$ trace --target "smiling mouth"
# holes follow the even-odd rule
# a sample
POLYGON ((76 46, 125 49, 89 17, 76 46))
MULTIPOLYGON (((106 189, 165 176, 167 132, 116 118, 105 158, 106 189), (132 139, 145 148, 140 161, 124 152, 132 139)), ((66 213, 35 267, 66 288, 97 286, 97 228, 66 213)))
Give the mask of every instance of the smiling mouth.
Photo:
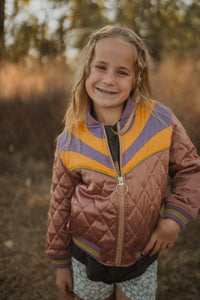
POLYGON ((110 95, 116 95, 117 93, 118 92, 109 91, 99 88, 96 87, 97 91, 98 91, 105 94, 110 95))

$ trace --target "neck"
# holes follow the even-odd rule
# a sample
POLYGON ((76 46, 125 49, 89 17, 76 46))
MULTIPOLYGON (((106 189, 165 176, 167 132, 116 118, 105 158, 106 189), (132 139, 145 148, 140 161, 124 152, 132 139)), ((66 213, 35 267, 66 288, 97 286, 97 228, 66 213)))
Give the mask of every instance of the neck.
POLYGON ((111 113, 110 109, 103 108, 99 109, 95 109, 95 104, 93 107, 93 111, 92 113, 94 118, 99 122, 104 124, 105 125, 115 125, 120 119, 123 112, 123 106, 119 111, 119 108, 115 109, 116 108, 113 108, 111 113))

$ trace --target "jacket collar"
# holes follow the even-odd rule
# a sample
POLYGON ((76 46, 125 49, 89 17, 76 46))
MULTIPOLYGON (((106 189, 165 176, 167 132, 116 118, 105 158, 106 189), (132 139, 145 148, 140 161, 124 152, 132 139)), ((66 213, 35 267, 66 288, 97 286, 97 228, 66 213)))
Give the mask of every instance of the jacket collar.
MULTIPOLYGON (((125 107, 121 118, 120 121, 120 123, 126 121, 128 119, 135 107, 135 105, 131 100, 129 97, 126 101, 125 107)), ((100 123, 93 117, 91 113, 92 107, 92 105, 90 104, 87 111, 86 122, 87 125, 99 125, 100 123)))

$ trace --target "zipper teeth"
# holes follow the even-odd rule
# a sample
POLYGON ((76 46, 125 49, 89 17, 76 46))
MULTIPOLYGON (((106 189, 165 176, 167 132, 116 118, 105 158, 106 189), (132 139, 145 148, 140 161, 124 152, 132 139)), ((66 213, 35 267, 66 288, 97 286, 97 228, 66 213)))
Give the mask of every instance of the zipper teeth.
MULTIPOLYGON (((124 219, 124 196, 122 195, 120 195, 120 212, 119 221, 119 225, 118 232, 119 230, 118 237, 117 253, 116 260, 116 265, 118 266, 120 265, 122 248, 123 235, 124 219)), ((122 152, 121 141, 121 137, 118 133, 119 140, 119 151, 120 155, 119 156, 120 172, 120 176, 123 177, 122 164, 122 152)), ((117 125, 118 132, 119 132, 119 122, 117 125)))
POLYGON ((120 266, 121 257, 122 251, 123 232, 124 222, 124 197, 122 194, 120 197, 121 202, 120 200, 120 217, 119 226, 118 241, 117 254, 116 261, 116 265, 119 266, 120 266))
MULTIPOLYGON (((116 262, 116 266, 118 266, 120 265, 122 250, 123 233, 124 223, 124 196, 122 195, 120 195, 120 211, 119 218, 118 237, 117 249, 116 262)), ((121 142, 121 138, 119 134, 118 133, 119 142, 119 158, 120 170, 120 174, 118 174, 118 173, 113 160, 109 146, 107 138, 107 136, 104 124, 103 125, 102 123, 104 132, 106 144, 108 151, 116 176, 119 178, 119 176, 123 177, 122 166, 122 156, 121 149, 122 151, 121 142)), ((119 132, 119 121, 117 125, 118 132, 119 132)))

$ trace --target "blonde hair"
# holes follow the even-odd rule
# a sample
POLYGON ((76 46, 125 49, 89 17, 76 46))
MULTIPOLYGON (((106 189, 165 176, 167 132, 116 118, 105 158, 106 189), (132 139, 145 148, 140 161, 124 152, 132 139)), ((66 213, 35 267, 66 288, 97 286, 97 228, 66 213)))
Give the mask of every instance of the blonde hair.
MULTIPOLYGON (((152 95, 152 91, 150 77, 150 61, 148 52, 146 47, 143 41, 135 32, 130 29, 126 27, 122 27, 118 25, 108 25, 98 30, 91 34, 88 42, 85 46, 81 52, 80 57, 80 62, 79 67, 76 73, 72 90, 71 100, 68 107, 67 111, 65 115, 65 126, 64 130, 69 134, 69 138, 71 141, 71 133, 78 135, 78 130, 80 126, 84 123, 86 117, 87 111, 88 106, 91 101, 87 93, 85 86, 85 81, 88 76, 90 72, 90 64, 93 58, 95 50, 95 47, 98 41, 105 38, 119 38, 128 43, 132 45, 134 49, 137 53, 137 57, 135 63, 135 85, 130 95, 131 100, 138 106, 142 100, 150 100, 152 95)), ((131 121, 132 114, 124 127, 126 131, 131 121)))

